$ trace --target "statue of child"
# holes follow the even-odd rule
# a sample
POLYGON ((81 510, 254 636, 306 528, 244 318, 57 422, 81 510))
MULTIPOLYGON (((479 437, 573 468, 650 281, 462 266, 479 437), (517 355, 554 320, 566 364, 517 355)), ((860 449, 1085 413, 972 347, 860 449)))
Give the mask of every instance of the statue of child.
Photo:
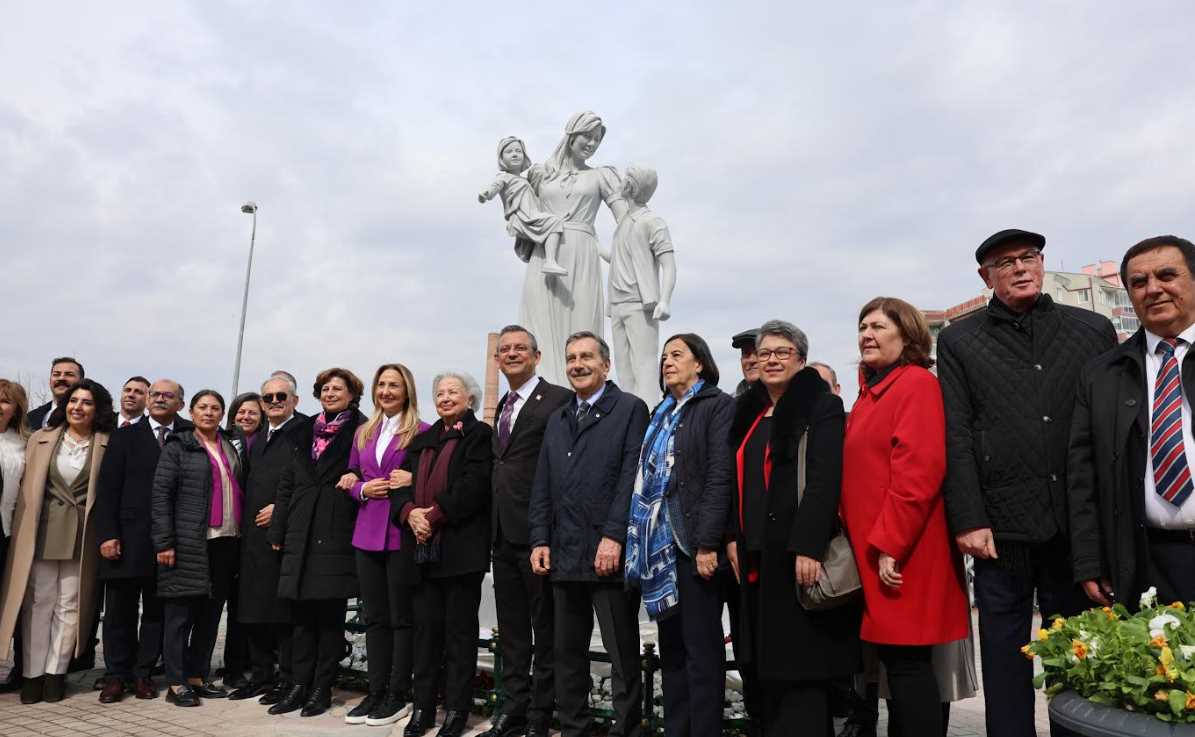
POLYGON ((509 136, 500 140, 498 146, 499 173, 493 183, 478 195, 479 202, 484 203, 496 196, 500 195, 503 204, 508 233, 516 239, 515 251, 524 262, 528 261, 535 246, 541 243, 545 248, 545 260, 541 270, 545 274, 562 276, 568 274, 567 270, 558 263, 558 257, 564 218, 550 213, 543 209, 531 184, 522 174, 530 165, 523 142, 516 137, 509 136))
POLYGON ((670 318, 670 305, 676 281, 676 266, 673 245, 666 223, 645 206, 656 190, 658 180, 656 172, 647 167, 629 166, 622 179, 622 194, 629 208, 617 224, 609 257, 608 311, 611 319, 612 346, 619 387, 642 398, 651 406, 659 397, 658 375, 660 355, 658 341, 659 323, 670 318))

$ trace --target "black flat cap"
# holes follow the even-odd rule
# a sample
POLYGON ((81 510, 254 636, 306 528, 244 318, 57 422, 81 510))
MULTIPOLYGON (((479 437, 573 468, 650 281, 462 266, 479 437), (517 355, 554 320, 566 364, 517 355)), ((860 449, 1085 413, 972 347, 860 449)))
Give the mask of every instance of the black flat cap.
POLYGON ((1046 241, 1045 237, 1039 234, 1014 228, 1002 230, 992 235, 980 244, 975 253, 976 262, 982 265, 988 253, 997 248, 1016 241, 1024 241, 1040 250, 1044 250, 1046 241))
POLYGON ((754 346, 757 342, 757 329, 751 329, 735 334, 732 338, 732 348, 741 349, 746 345, 754 346))

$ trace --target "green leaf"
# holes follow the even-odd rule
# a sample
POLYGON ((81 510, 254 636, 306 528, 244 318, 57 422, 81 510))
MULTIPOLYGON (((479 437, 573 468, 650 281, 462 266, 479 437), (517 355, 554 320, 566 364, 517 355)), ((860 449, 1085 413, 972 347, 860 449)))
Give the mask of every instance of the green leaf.
POLYGON ((1045 681, 1046 676, 1046 672, 1042 672, 1035 675, 1033 679, 1033 688, 1042 688, 1045 681))
POLYGON ((1185 709, 1186 699, 1186 693, 1179 689, 1172 689, 1169 693, 1168 698, 1170 709, 1174 715, 1181 715, 1185 709))

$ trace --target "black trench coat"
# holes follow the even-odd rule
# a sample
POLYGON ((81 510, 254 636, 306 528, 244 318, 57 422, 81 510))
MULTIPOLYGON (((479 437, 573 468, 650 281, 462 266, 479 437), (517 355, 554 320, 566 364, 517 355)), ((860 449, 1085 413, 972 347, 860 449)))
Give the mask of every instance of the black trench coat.
MULTIPOLYGON (((798 554, 821 560, 838 525, 844 422, 843 404, 813 368, 804 368, 793 379, 773 412, 771 439, 772 472, 767 497, 768 516, 763 549, 758 555, 758 597, 749 596, 746 571, 750 558, 739 522, 739 489, 736 480, 732 503, 732 516, 742 573, 742 599, 741 650, 754 665, 761 680, 821 680, 850 675, 861 670, 859 635, 862 611, 857 603, 821 612, 806 612, 797 601, 794 557, 798 554), (806 493, 799 510, 796 503, 798 443, 804 431, 810 432, 807 446, 806 493), (759 606, 747 604, 754 597, 759 606)), ((748 392, 738 398, 728 451, 734 456, 755 420, 768 406, 768 394, 758 381, 748 392)))
POLYGON ((356 411, 353 418, 343 426, 316 462, 310 459, 315 418, 309 418, 295 431, 296 447, 292 462, 282 472, 275 509, 268 535, 270 543, 283 545, 277 596, 292 600, 344 599, 357 597, 359 593, 354 551, 351 542, 358 506, 343 490, 336 488, 337 481, 346 473, 355 429, 366 419, 356 411))
POLYGON ((241 559, 239 586, 238 620, 245 623, 285 623, 290 621, 290 603, 277 595, 282 553, 272 549, 268 536, 269 526, 260 527, 254 521, 257 514, 263 507, 276 503, 283 470, 293 463, 299 446, 297 436, 306 420, 296 417, 290 419, 267 440, 268 425, 264 426, 248 454, 248 469, 242 518, 241 559))

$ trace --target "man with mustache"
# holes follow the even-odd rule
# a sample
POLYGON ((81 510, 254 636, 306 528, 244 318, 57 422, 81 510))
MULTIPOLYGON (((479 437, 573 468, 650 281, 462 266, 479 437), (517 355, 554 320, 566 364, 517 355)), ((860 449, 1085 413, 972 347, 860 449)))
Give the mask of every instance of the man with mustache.
POLYGON ((492 505, 492 571, 506 701, 483 737, 547 737, 554 706, 552 591, 548 580, 531 571, 528 529, 528 508, 537 464, 549 417, 572 398, 571 392, 536 375, 541 356, 535 336, 520 325, 509 325, 501 329, 494 358, 510 389, 497 406, 497 431, 493 436, 492 505))
MULTIPOLYGON (((1025 230, 1007 229, 988 237, 975 252, 979 274, 993 294, 986 310, 948 326, 939 335, 937 351, 939 376, 945 405, 948 467, 943 489, 948 520, 960 552, 974 556, 974 588, 977 607, 988 737, 1022 737, 1034 734, 1034 698, 1031 664, 1017 650, 1030 637, 1035 594, 1042 615, 1078 613, 1089 605, 1071 577, 1067 509, 1067 446, 1078 376, 1084 364, 1117 344, 1110 320, 1089 310, 1057 304, 1043 291, 1045 237, 1025 230)), ((1063 734, 1056 725, 1051 734, 1063 734)))
POLYGON ((140 376, 134 376, 127 380, 122 389, 117 416, 117 425, 118 429, 137 422, 141 420, 145 414, 148 394, 150 390, 150 381, 140 376))
POLYGON ((1195 601, 1195 504, 1191 474, 1195 464, 1195 441, 1192 437, 1191 398, 1195 383, 1185 362, 1195 335, 1195 243, 1169 234, 1147 239, 1131 247, 1123 258, 1119 272, 1142 327, 1122 345, 1087 366, 1082 377, 1071 436, 1069 494, 1074 573, 1091 601, 1106 607, 1118 600, 1135 609, 1138 594, 1153 585, 1160 603, 1195 601))
POLYGON ((621 575, 630 504, 641 447, 648 421, 646 403, 609 382, 610 350, 604 339, 586 330, 569 336, 565 348, 566 373, 576 395, 550 416, 536 470, 529 513, 532 571, 551 578, 555 629, 554 645, 556 701, 563 737, 590 735, 593 728, 586 713, 591 681, 588 655, 595 612, 606 652, 611 658, 615 723, 610 733, 619 737, 638 737, 641 733, 641 676, 639 667, 638 592, 626 589, 621 575))
POLYGON ((31 430, 35 431, 44 427, 52 412, 56 408, 71 386, 85 378, 85 374, 83 366, 76 358, 66 356, 53 359, 49 381, 49 387, 52 400, 28 412, 27 421, 31 430))
POLYGON ((96 536, 100 550, 99 576, 105 585, 105 614, 103 622, 104 656, 107 674, 99 699, 101 703, 116 703, 131 689, 139 700, 157 698, 157 689, 150 676, 162 649, 163 609, 156 591, 156 554, 151 535, 151 499, 154 476, 162 446, 171 433, 190 428, 192 424, 177 416, 183 405, 183 388, 174 380, 160 379, 149 386, 149 413, 147 419, 126 426, 113 433, 100 470, 95 502, 96 536))

